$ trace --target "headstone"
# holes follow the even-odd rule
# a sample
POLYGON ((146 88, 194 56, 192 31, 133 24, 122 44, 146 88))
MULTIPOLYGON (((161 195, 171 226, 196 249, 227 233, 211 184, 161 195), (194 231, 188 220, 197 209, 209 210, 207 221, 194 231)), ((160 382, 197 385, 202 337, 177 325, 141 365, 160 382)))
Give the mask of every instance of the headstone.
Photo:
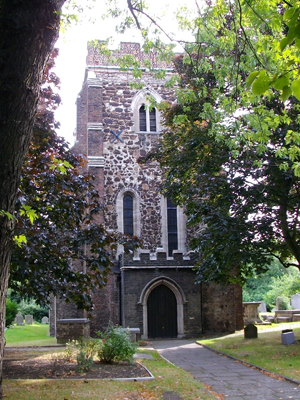
POLYGON ((276 302, 276 310, 284 310, 285 308, 283 305, 282 299, 279 295, 279 297, 277 297, 276 302))
POLYGON ((25 323, 28 325, 32 325, 33 323, 33 315, 25 315, 25 323))
POLYGON ((258 336, 257 331, 257 327, 253 324, 248 324, 244 329, 244 338, 247 339, 257 338, 258 336))
POLYGON ((43 323, 41 324, 48 324, 49 322, 49 318, 46 316, 43 317, 41 322, 43 323))
POLYGON ((298 293, 294 295, 291 298, 291 305, 293 309, 300 309, 300 293, 298 293))
POLYGON ((16 324, 19 325, 24 325, 24 319, 21 313, 19 311, 16 316, 16 324))
POLYGON ((258 307, 258 311, 259 313, 263 313, 267 312, 266 303, 262 301, 258 307))
POLYGON ((293 344, 295 343, 295 339, 294 334, 292 330, 283 330, 281 336, 281 341, 283 345, 288 345, 293 344))

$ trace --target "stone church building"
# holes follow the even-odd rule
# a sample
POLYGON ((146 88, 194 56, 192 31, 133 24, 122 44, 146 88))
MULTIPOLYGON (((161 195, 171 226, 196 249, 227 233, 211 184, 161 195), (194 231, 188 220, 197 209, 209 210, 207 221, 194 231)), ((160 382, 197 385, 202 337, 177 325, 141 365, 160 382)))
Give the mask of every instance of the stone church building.
MULTIPOLYGON (((130 254, 124 254, 124 249, 119 246, 107 286, 94 295, 95 308, 89 324, 91 333, 106 328, 110 321, 125 327, 140 328, 140 338, 179 338, 195 336, 207 331, 231 332, 242 328, 242 309, 241 288, 236 285, 224 286, 203 284, 195 284, 194 254, 189 252, 187 247, 189 235, 184 211, 162 196, 159 190, 160 182, 160 172, 157 163, 138 164, 138 158, 147 154, 156 142, 162 130, 159 110, 147 107, 150 96, 158 102, 165 101, 171 103, 175 101, 173 89, 166 89, 162 80, 156 79, 145 70, 142 79, 144 85, 142 89, 133 89, 130 85, 132 74, 111 63, 107 57, 88 47, 87 63, 84 82, 77 99, 77 122, 75 151, 87 156, 89 172, 96 176, 96 184, 105 210, 99 217, 107 228, 140 237, 144 246, 130 254)), ((52 331, 59 322, 84 319, 84 313, 56 299, 52 321, 52 331)), ((138 43, 121 43, 119 50, 115 52, 116 56, 130 54, 141 60, 150 56, 143 54, 138 43)), ((152 54, 152 66, 157 69, 168 66, 159 63, 152 54)), ((169 67, 166 80, 173 72, 169 67)))

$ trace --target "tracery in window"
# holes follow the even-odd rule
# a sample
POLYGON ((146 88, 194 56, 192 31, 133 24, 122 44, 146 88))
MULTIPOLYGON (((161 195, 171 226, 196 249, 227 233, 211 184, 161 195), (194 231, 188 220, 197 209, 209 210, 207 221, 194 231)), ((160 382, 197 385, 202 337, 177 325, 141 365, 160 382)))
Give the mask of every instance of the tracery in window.
POLYGON ((151 88, 147 87, 136 94, 132 102, 132 107, 134 123, 133 129, 137 132, 160 132, 160 117, 159 110, 152 106, 151 105, 150 97, 157 103, 160 103, 162 100, 161 96, 151 88))
POLYGON ((157 130, 157 121, 156 123, 157 114, 156 109, 153 107, 149 108, 144 104, 143 103, 139 109, 139 129, 141 132, 145 131, 156 132, 157 130))

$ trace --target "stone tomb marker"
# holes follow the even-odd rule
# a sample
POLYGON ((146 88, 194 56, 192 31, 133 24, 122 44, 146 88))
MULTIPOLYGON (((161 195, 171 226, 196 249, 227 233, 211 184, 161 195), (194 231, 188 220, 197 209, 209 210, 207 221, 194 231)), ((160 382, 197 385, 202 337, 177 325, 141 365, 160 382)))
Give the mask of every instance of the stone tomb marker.
POLYGON ((43 317, 41 322, 43 323, 41 324, 48 324, 49 322, 49 318, 46 316, 43 317))
POLYGON ((293 331, 294 330, 288 329, 282 331, 281 338, 282 345, 288 345, 293 344, 295 343, 295 339, 293 331))
POLYGON ((298 309, 296 310, 300 309, 300 293, 298 293, 294 295, 291 298, 291 305, 293 309, 298 309))
POLYGON ((15 320, 17 325, 24 325, 24 319, 21 313, 19 311, 16 316, 16 320, 15 320))
POLYGON ((266 303, 262 301, 260 305, 258 307, 258 309, 257 309, 259 313, 263 313, 267 312, 266 303))
POLYGON ((257 338, 258 336, 257 331, 257 327, 253 324, 248 324, 244 329, 244 338, 247 339, 257 338))
POLYGON ((33 323, 33 315, 25 315, 25 324, 30 325, 34 324, 33 323))

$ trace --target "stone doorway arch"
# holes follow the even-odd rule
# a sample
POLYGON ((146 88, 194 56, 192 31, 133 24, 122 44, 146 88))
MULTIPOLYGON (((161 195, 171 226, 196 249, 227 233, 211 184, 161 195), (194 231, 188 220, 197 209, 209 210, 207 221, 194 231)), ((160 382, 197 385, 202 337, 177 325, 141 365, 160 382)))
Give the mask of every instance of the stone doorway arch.
POLYGON ((142 306, 143 312, 143 333, 141 336, 142 339, 148 339, 148 300, 149 296, 153 289, 160 285, 164 285, 170 289, 173 293, 175 297, 176 301, 177 311, 177 338, 184 338, 184 326, 183 319, 184 315, 183 306, 187 301, 184 294, 182 290, 176 282, 167 277, 163 276, 152 280, 143 288, 140 298, 139 304, 143 305, 142 306))

